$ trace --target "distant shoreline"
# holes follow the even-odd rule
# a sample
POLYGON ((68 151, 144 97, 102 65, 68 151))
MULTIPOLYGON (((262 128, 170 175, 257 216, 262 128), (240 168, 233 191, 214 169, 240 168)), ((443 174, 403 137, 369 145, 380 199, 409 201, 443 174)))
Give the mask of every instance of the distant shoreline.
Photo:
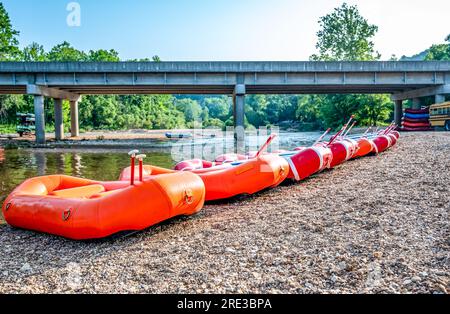
MULTIPOLYGON (((66 133, 66 138, 61 141, 56 141, 53 133, 46 133, 47 144, 36 144, 34 135, 19 137, 18 134, 0 134, 0 147, 7 148, 75 148, 79 147, 84 148, 126 148, 138 144, 143 147, 150 148, 165 148, 170 147, 170 143, 192 141, 192 139, 225 138, 225 135, 231 136, 224 131, 217 129, 175 129, 171 130, 167 129, 155 130, 132 129, 130 130, 122 130, 118 131, 104 130, 88 131, 75 138, 70 137, 70 133, 66 133), (166 132, 179 133, 189 133, 194 137, 185 139, 174 138, 170 139, 165 136, 166 132)), ((280 133, 312 133, 323 132, 320 130, 306 131, 288 130, 280 129, 280 133)), ((366 129, 366 127, 352 129, 352 134, 363 133, 366 129)), ((251 134, 252 130, 247 130, 248 134, 251 134)), ((270 128, 266 131, 270 134, 270 128)))

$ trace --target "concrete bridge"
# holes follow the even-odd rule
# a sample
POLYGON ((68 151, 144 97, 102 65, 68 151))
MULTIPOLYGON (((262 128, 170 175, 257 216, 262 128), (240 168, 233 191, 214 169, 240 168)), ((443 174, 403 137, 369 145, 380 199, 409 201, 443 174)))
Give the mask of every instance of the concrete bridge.
POLYGON ((421 107, 421 97, 434 96, 436 102, 443 102, 446 94, 450 94, 450 61, 410 61, 406 62, 116 62, 46 62, 42 63, 28 62, 0 62, 0 94, 33 94, 36 118, 36 142, 45 143, 44 97, 54 98, 55 112, 55 135, 57 139, 63 139, 62 99, 70 100, 71 114, 71 136, 79 136, 78 115, 78 103, 82 95, 95 94, 224 94, 233 95, 234 118, 237 138, 243 140, 245 94, 317 94, 352 93, 373 94, 377 93, 390 94, 395 102, 395 120, 400 125, 402 112, 402 104, 404 100, 413 99, 414 107, 421 107))

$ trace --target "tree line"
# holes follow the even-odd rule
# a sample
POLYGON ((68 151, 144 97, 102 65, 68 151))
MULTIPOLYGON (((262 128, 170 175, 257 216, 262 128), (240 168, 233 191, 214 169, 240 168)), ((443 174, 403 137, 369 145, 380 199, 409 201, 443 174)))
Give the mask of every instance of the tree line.
MULTIPOLYGON (((140 128, 147 129, 161 129, 207 127, 223 128, 233 123, 231 96, 156 95, 134 95, 83 96, 79 106, 80 127, 85 130, 98 129, 114 130, 140 128)), ((388 95, 345 95, 331 94, 329 95, 250 95, 246 97, 245 123, 247 128, 275 125, 283 121, 290 121, 289 126, 295 125, 299 130, 316 130, 328 127, 337 128, 353 113, 361 125, 377 125, 389 123, 393 118, 393 106, 388 95)), ((377 26, 369 23, 359 12, 357 7, 344 4, 319 20, 320 30, 317 34, 317 53, 309 58, 314 61, 374 61, 380 59, 380 55, 375 49, 373 38, 378 30, 377 26)), ((8 14, 0 1, 0 61, 103 61, 116 62, 120 61, 119 53, 113 49, 82 51, 77 49, 65 41, 46 51, 42 45, 34 42, 22 49, 19 48, 19 32, 13 28, 8 14)), ((27 95, 0 95, 0 124, 13 125, 16 121, 16 112, 34 112, 32 97, 27 95)), ((450 60, 450 36, 446 38, 447 44, 433 45, 426 54, 426 60, 450 60)), ((47 98, 45 105, 46 122, 49 128, 54 124, 54 115, 53 102, 47 98)), ((64 125, 69 126, 69 103, 63 102, 64 125)), ((143 61, 160 62, 158 55, 148 59, 129 61, 143 61)))

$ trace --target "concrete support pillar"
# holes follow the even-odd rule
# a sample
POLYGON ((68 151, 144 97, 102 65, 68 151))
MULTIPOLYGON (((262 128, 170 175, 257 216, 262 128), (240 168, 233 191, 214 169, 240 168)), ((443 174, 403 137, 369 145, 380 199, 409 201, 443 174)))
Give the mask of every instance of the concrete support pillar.
POLYGON ((412 101, 412 109, 420 109, 421 107, 421 102, 420 98, 414 98, 412 101))
POLYGON ((401 126, 401 122, 403 114, 403 101, 401 100, 397 100, 395 101, 394 116, 394 120, 397 126, 401 126))
POLYGON ((56 140, 60 140, 64 139, 64 135, 63 114, 63 107, 62 109, 63 100, 61 99, 55 98, 54 101, 55 122, 55 136, 56 140))
POLYGON ((71 123, 71 136, 74 137, 78 137, 79 135, 79 127, 78 108, 78 101, 70 101, 70 105, 71 123))
POLYGON ((40 95, 35 95, 34 98, 35 123, 35 125, 36 143, 40 144, 44 144, 46 139, 45 138, 45 126, 44 105, 44 96, 40 95))
POLYGON ((436 94, 438 95, 435 95, 435 103, 437 104, 446 102, 445 101, 445 95, 440 94, 436 94))
POLYGON ((246 92, 244 84, 237 84, 235 88, 233 96, 233 104, 234 126, 235 130, 234 131, 234 135, 236 143, 236 153, 245 153, 245 128, 244 124, 245 118, 245 94, 246 92))

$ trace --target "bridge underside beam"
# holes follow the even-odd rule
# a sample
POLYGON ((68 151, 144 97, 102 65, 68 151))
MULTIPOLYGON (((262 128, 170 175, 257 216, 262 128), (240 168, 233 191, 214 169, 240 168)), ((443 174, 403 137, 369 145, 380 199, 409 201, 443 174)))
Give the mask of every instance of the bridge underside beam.
POLYGON ((416 89, 395 94, 391 95, 391 99, 395 101, 398 100, 404 100, 417 98, 422 97, 437 95, 450 94, 450 84, 445 84, 447 85, 442 85, 430 87, 416 89))
POLYGON ((59 89, 36 85, 27 85, 26 88, 26 93, 32 95, 39 95, 56 99, 66 99, 72 101, 77 101, 80 99, 80 95, 59 89))
MULTIPOLYGON (((90 94, 94 95, 101 94, 117 94, 122 95, 133 94, 225 94, 232 95, 234 92, 235 85, 189 85, 142 85, 128 86, 124 85, 110 86, 100 85, 54 86, 54 88, 74 94, 90 94)), ((322 85, 311 85, 307 84, 295 85, 282 85, 272 84, 262 85, 246 84, 246 94, 330 94, 334 93, 341 94, 347 93, 362 94, 384 94, 382 93, 393 94, 402 93, 411 89, 418 88, 423 88, 423 85, 322 85)))

